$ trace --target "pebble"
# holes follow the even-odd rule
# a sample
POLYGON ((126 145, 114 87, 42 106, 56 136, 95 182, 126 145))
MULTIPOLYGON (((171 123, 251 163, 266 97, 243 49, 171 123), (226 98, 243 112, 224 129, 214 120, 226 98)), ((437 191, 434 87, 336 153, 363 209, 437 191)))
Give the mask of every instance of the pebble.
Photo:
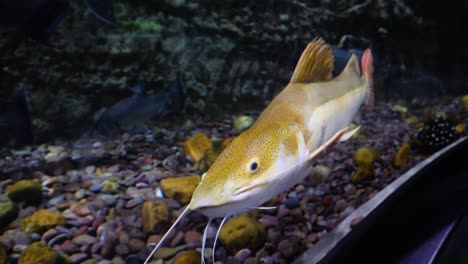
POLYGON ((86 260, 87 258, 88 260, 88 255, 85 253, 77 253, 70 256, 72 262, 75 263, 80 263, 86 260))
POLYGON ((142 203, 143 203, 144 200, 142 198, 138 197, 130 200, 125 204, 125 208, 129 209, 133 208, 138 205, 142 203))
POLYGON ((294 209, 298 207, 299 207, 300 203, 299 199, 295 196, 287 198, 285 202, 285 206, 289 209, 294 209))
POLYGON ((65 195, 66 194, 61 194, 53 198, 48 200, 47 204, 49 205, 47 206, 54 207, 61 202, 64 201, 65 195))
POLYGON ((137 252, 146 247, 146 243, 143 241, 139 239, 135 239, 133 238, 128 241, 128 248, 133 252, 137 252))
POLYGON ((202 243, 202 236, 203 236, 200 232, 192 230, 190 230, 186 232, 184 238, 184 242, 189 245, 193 245, 195 247, 200 247, 202 243))
POLYGON ((243 263, 246 259, 252 255, 252 253, 250 249, 241 249, 235 254, 234 258, 240 262, 241 263, 243 263))
POLYGON ((136 256, 135 256, 131 255, 133 256, 128 256, 125 260, 125 264, 139 264, 144 263, 136 256))
POLYGON ((98 264, 111 264, 115 263, 115 262, 108 260, 102 260, 97 263, 98 264))
POLYGON ((42 238, 43 241, 47 242, 51 240, 53 238, 58 234, 60 233, 55 229, 50 229, 48 230, 47 231, 43 233, 42 238))
POLYGON ((80 216, 85 216, 91 214, 91 211, 87 204, 83 203, 76 203, 72 205, 71 208, 73 212, 74 213, 80 216))
POLYGON ((125 244, 118 244, 115 248, 115 252, 117 255, 124 256, 128 255, 130 252, 129 246, 128 246, 125 244))
POLYGON ((83 235, 79 235, 73 238, 72 241, 74 243, 82 246, 85 245, 89 245, 97 242, 97 238, 93 236, 86 234, 81 234, 83 235))
POLYGON ((89 190, 93 192, 97 192, 101 191, 102 187, 103 187, 101 183, 102 182, 96 182, 92 184, 89 188, 89 190))
POLYGON ((49 247, 53 247, 55 244, 59 244, 63 242, 68 239, 69 239, 69 236, 66 234, 60 234, 58 235, 53 238, 47 243, 49 247))
POLYGON ((348 204, 346 200, 342 199, 338 200, 335 204, 334 209, 335 212, 341 212, 345 210, 348 206, 348 204))
POLYGON ((60 245, 60 249, 65 253, 69 255, 76 253, 79 251, 79 247, 74 243, 70 240, 66 240, 60 245))

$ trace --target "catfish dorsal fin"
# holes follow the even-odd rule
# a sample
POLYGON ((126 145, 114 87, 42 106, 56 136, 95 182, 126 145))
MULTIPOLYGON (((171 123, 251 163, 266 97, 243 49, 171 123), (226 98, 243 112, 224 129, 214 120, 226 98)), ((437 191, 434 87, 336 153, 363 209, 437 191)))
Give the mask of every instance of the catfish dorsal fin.
POLYGON ((303 52, 298 62, 291 78, 290 83, 304 83, 324 81, 331 79, 333 67, 334 57, 330 46, 325 43, 321 38, 313 40, 309 43, 303 52))

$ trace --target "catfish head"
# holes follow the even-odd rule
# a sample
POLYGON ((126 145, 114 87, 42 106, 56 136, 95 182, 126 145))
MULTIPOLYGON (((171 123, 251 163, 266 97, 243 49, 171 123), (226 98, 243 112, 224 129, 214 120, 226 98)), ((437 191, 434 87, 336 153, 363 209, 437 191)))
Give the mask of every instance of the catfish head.
POLYGON ((253 209, 266 202, 282 191, 297 183, 303 176, 291 176, 297 174, 302 175, 301 170, 308 156, 308 152, 300 125, 286 122, 280 123, 270 123, 256 124, 232 141, 220 155, 203 177, 200 183, 194 192, 189 206, 190 210, 196 210, 211 218, 222 217, 253 209))

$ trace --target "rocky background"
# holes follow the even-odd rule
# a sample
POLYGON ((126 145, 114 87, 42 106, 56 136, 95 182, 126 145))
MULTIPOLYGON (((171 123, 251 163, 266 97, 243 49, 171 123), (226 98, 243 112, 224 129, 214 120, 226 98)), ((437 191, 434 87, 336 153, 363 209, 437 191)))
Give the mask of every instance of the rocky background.
POLYGON ((48 48, 27 39, 14 47, 8 46, 8 34, 2 34, 0 41, 0 103, 4 104, 18 86, 30 86, 32 116, 36 143, 59 139, 78 138, 92 123, 94 114, 101 109, 131 95, 135 86, 141 81, 148 83, 148 90, 156 92, 166 88, 177 72, 181 73, 187 92, 185 107, 173 120, 183 120, 182 114, 209 119, 220 113, 234 112, 247 109, 260 110, 287 83, 296 61, 307 42, 316 37, 322 37, 329 43, 336 45, 344 35, 348 35, 347 48, 372 48, 380 66, 376 69, 380 77, 376 93, 380 101, 394 95, 399 96, 439 95, 441 88, 444 93, 459 94, 467 89, 465 76, 467 55, 464 22, 468 8, 461 1, 444 4, 430 1, 373 0, 361 1, 307 1, 267 0, 258 1, 238 0, 234 1, 182 0, 148 1, 114 1, 114 12, 118 23, 109 27, 92 15, 80 1, 72 2, 72 9, 51 39, 56 48, 48 48))

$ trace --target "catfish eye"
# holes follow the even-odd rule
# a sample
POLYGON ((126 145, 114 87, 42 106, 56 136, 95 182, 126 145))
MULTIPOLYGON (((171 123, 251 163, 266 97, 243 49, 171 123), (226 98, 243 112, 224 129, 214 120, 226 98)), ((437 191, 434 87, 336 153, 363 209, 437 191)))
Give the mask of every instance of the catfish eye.
POLYGON ((250 165, 250 170, 253 171, 257 169, 258 167, 258 163, 254 161, 254 163, 253 161, 250 165))

